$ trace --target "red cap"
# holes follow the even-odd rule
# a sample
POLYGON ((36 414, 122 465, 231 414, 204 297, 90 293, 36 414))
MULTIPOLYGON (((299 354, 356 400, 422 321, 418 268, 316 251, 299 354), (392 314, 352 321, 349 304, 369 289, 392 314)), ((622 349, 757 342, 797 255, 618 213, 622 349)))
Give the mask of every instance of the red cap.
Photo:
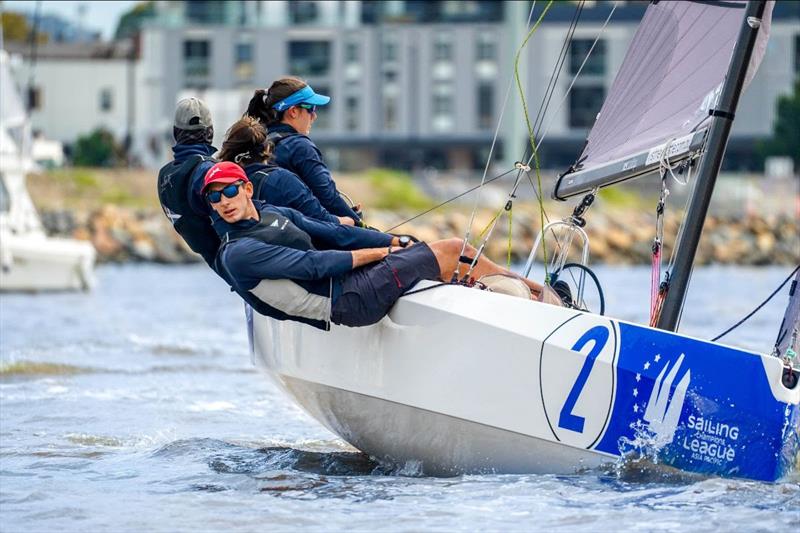
POLYGON ((244 171, 240 166, 233 162, 223 161, 216 164, 209 169, 205 176, 202 191, 205 192, 209 185, 213 183, 222 183, 227 184, 239 181, 248 182, 250 181, 244 171))

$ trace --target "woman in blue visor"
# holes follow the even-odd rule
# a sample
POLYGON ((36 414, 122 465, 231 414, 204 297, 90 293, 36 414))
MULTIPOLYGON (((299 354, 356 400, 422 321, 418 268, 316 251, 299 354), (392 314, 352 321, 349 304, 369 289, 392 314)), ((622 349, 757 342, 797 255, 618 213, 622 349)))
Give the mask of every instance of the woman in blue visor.
POLYGON ((298 78, 289 77, 276 80, 267 90, 257 89, 249 104, 246 114, 259 120, 268 129, 268 140, 273 143, 274 163, 296 174, 311 190, 326 210, 335 216, 352 218, 357 225, 361 225, 361 217, 357 207, 353 209, 340 195, 318 148, 308 136, 317 115, 317 109, 328 104, 331 97, 315 93, 308 84, 298 78))

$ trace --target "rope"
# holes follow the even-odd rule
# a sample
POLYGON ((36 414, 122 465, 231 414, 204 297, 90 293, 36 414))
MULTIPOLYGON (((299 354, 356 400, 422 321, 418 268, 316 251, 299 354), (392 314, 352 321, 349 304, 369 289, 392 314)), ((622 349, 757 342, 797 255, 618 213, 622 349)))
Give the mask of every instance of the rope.
POLYGON ((420 213, 386 230, 387 233, 396 229, 439 208, 480 188, 484 185, 497 180, 511 173, 517 169, 512 169, 489 179, 481 182, 481 184, 474 186, 467 190, 455 196, 448 199, 443 202, 420 213))
MULTIPOLYGON (((482 188, 485 183, 486 177, 492 158, 504 115, 508 102, 510 96, 513 79, 512 77, 509 82, 494 135, 480 184, 478 188, 479 192, 476 196, 471 216, 466 229, 463 246, 460 254, 463 256, 470 238, 472 225, 474 221, 480 201, 482 188)), ((536 4, 536 0, 533 0, 526 25, 530 25, 536 4)))
POLYGON ((715 342, 737 328, 754 315, 776 295, 800 269, 800 265, 798 265, 791 273, 766 299, 747 315, 728 329, 711 340, 713 342, 715 342))

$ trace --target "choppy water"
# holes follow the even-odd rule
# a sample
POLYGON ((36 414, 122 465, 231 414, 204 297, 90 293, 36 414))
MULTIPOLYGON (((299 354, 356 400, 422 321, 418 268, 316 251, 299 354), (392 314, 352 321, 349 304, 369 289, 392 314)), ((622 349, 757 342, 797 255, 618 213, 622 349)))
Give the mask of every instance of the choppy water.
MULTIPOLYGON (((800 525, 800 484, 797 475, 779 484, 667 476, 651 466, 631 464, 575 476, 467 476, 443 479, 418 476, 413 468, 378 464, 357 453, 298 410, 250 365, 241 303, 204 267, 123 266, 99 268, 99 287, 92 294, 4 295, 0 297, 0 531, 78 530, 91 531, 284 530, 306 528, 321 530, 522 530, 755 530, 788 531, 800 525)), ((788 273, 788 269, 714 268, 698 269, 683 321, 685 332, 706 338, 717 335, 759 303, 788 273)), ((598 270, 607 292, 609 315, 641 322, 647 316, 648 268, 603 269, 598 270)), ((747 348, 769 351, 786 301, 782 294, 726 341, 747 348)))

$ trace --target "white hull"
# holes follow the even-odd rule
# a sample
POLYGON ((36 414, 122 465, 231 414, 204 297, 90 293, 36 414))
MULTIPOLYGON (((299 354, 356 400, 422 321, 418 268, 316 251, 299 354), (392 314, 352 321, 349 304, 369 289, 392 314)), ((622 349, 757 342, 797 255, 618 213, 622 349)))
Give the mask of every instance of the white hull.
POLYGON ((27 292, 77 290, 89 290, 94 284, 93 270, 96 252, 90 243, 69 239, 50 238, 37 234, 21 235, 3 235, 0 251, 0 291, 23 291, 27 292))
POLYGON ((402 298, 381 323, 361 328, 333 327, 329 333, 295 322, 281 322, 255 314, 251 329, 257 362, 309 414, 356 448, 376 457, 400 463, 416 460, 425 474, 454 474, 476 472, 517 473, 571 473, 618 460, 624 441, 633 439, 633 426, 646 429, 649 441, 673 454, 663 461, 688 470, 770 479, 785 471, 784 462, 756 461, 753 473, 746 472, 757 446, 747 447, 746 422, 756 418, 762 442, 769 423, 778 428, 775 442, 796 447, 796 432, 781 432, 783 412, 796 427, 800 388, 789 391, 780 385, 781 361, 771 357, 752 354, 564 308, 458 286, 445 286, 402 298), (778 406, 766 413, 750 413, 743 400, 729 415, 716 408, 713 428, 692 425, 710 400, 703 395, 715 388, 701 381, 715 374, 735 391, 753 381, 754 367, 760 374, 759 390, 741 390, 742 395, 778 406), (740 358, 747 370, 735 379, 719 373, 714 351, 724 351, 734 367, 740 358), (736 424, 736 434, 706 436, 725 420, 726 427, 736 424), (705 437, 730 447, 709 452, 705 437), (675 459, 679 444, 684 447, 688 458, 675 459), (586 334, 602 334, 585 342, 586 334), (714 454, 729 454, 721 461, 714 454))

